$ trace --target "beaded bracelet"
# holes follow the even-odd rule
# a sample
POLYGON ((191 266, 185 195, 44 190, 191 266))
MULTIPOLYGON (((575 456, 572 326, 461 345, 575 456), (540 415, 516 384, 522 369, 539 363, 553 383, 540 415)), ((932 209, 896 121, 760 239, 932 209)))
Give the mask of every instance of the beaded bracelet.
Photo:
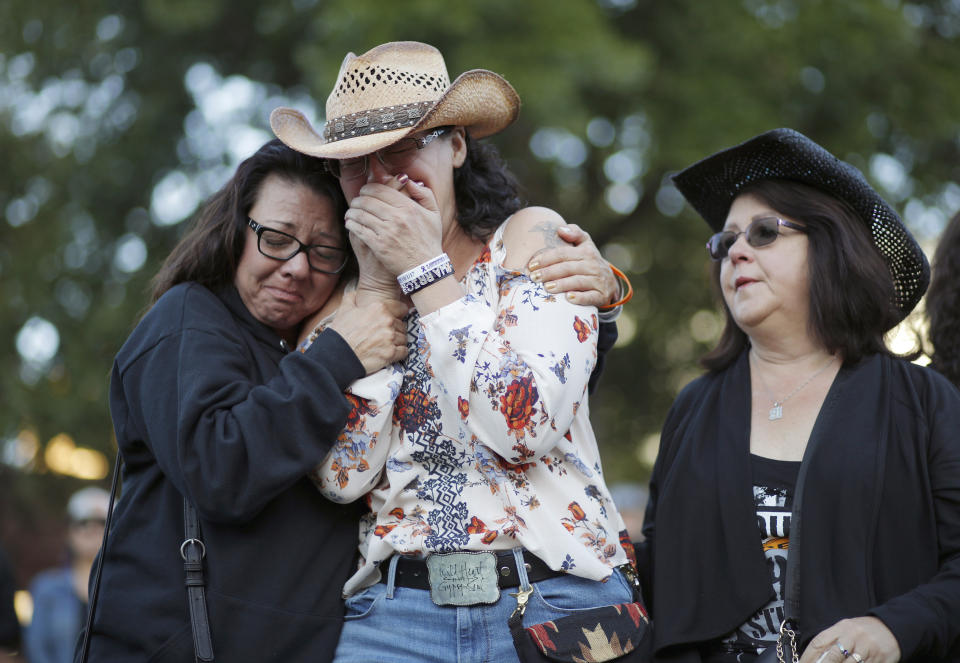
POLYGON ((616 308, 628 302, 633 297, 633 290, 632 285, 629 280, 623 272, 613 265, 611 263, 610 268, 614 275, 624 283, 627 289, 625 294, 617 301, 610 304, 604 305, 598 307, 599 310, 608 310, 616 308))
POLYGON ((418 291, 437 281, 454 274, 453 266, 445 252, 434 258, 399 275, 397 279, 403 293, 408 295, 418 291))

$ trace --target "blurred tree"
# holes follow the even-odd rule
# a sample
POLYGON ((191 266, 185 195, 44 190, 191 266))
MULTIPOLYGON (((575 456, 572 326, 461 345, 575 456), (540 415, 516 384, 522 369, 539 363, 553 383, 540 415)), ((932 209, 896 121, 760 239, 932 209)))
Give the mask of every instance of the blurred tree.
POLYGON ((114 456, 106 392, 112 358, 148 302, 147 284, 200 200, 223 183, 237 161, 269 137, 267 118, 272 107, 291 104, 322 120, 324 101, 345 53, 396 39, 426 40, 443 50, 451 76, 477 66, 500 72, 516 86, 524 103, 519 123, 494 139, 521 179, 530 203, 549 205, 588 229, 610 257, 630 274, 637 292, 620 321, 622 342, 591 405, 610 481, 645 479, 659 426, 678 388, 699 373, 695 361, 719 332, 702 246, 707 231, 669 184, 668 174, 714 151, 776 126, 793 126, 860 167, 901 210, 917 236, 931 243, 948 214, 960 207, 960 91, 955 64, 960 61, 960 2, 948 0, 903 3, 896 0, 746 0, 719 2, 634 0, 409 2, 388 6, 373 0, 291 0, 271 3, 213 0, 75 3, 11 0, 0 12, 0 212, 0 362, 0 460, 21 468, 24 476, 0 489, 60 501, 74 487, 51 481, 42 450, 52 436, 67 432, 77 444, 114 456), (23 431, 34 433, 39 453, 15 438, 23 431))

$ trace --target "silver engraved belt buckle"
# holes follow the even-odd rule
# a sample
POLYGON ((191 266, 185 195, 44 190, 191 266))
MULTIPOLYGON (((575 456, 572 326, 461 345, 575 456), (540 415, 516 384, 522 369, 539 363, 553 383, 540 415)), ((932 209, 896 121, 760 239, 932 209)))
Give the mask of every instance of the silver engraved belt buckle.
POLYGON ((465 551, 461 552, 431 554, 426 559, 432 601, 437 605, 449 605, 464 606, 495 603, 499 600, 500 594, 496 570, 496 555, 491 552, 474 552, 465 551))

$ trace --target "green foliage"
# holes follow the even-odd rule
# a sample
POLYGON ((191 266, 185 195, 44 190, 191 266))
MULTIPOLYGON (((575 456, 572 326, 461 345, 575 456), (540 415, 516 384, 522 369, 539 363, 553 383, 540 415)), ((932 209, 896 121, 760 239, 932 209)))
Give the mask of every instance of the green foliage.
MULTIPOLYGON (((695 359, 710 346, 709 314, 715 308, 706 277, 705 224, 671 200, 668 174, 714 151, 779 125, 795 127, 868 172, 874 153, 892 154, 904 165, 910 186, 890 199, 944 207, 946 183, 960 181, 960 88, 956 84, 960 14, 956 2, 753 0, 717 2, 640 0, 626 9, 607 8, 615 3, 493 0, 451 3, 417 0, 391 6, 375 0, 294 0, 287 2, 152 0, 142 3, 66 3, 49 0, 11 0, 0 28, 0 203, 0 360, 8 369, 0 377, 0 442, 29 427, 44 442, 61 431, 112 456, 113 443, 106 396, 112 358, 146 305, 149 279, 187 225, 158 226, 149 213, 154 186, 177 168, 197 180, 234 163, 225 151, 206 152, 190 145, 192 132, 209 125, 184 82, 195 63, 207 63, 222 77, 243 76, 262 85, 249 123, 266 131, 268 106, 312 96, 318 117, 344 55, 390 40, 411 39, 432 42, 444 52, 451 77, 471 68, 490 68, 508 78, 524 99, 520 121, 494 140, 518 174, 531 203, 549 205, 588 230, 629 273, 637 293, 621 321, 621 334, 633 330, 632 339, 614 351, 591 411, 611 481, 644 480, 650 467, 641 444, 656 433, 677 390, 698 372, 695 359), (49 369, 31 379, 14 344, 21 327, 36 315, 58 328, 61 346, 49 369), (636 169, 623 183, 642 193, 634 210, 620 215, 607 205, 609 157, 628 155, 636 169), (546 128, 575 141, 582 159, 535 158, 530 148, 546 128), (118 240, 139 236, 149 253, 142 268, 127 274, 115 262, 118 240), (589 121, 604 118, 615 133, 610 141, 587 139, 589 121)), ((917 233, 927 239, 935 233, 925 225, 917 233)))

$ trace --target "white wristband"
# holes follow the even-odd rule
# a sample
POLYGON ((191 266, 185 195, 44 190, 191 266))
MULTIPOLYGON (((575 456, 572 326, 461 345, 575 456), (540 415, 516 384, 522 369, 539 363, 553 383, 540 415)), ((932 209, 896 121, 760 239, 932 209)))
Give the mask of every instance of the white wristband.
POLYGON ((441 279, 454 273, 453 266, 445 252, 436 257, 399 275, 397 281, 404 294, 411 294, 441 279))

